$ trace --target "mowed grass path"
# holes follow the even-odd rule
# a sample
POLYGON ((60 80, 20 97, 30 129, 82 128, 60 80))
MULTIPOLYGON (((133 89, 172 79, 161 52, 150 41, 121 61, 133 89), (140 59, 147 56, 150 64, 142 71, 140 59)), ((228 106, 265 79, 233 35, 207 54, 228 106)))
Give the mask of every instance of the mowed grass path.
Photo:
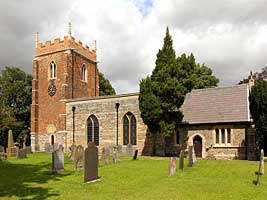
POLYGON ((65 161, 65 171, 57 175, 51 175, 51 154, 45 153, 37 153, 29 155, 27 159, 13 159, 6 161, 0 161, 0 199, 65 199, 77 200, 82 199, 136 199, 168 199, 183 200, 192 199, 196 200, 201 199, 205 200, 230 199, 246 200, 259 199, 267 199, 267 174, 261 177, 259 186, 255 186, 252 181, 256 179, 255 171, 258 171, 258 162, 236 160, 232 161, 212 160, 198 160, 197 164, 192 168, 188 168, 186 161, 184 171, 177 170, 176 176, 168 177, 168 158, 150 157, 139 157, 137 161, 132 161, 130 157, 125 157, 118 163, 104 166, 100 163, 99 171, 100 181, 87 184, 83 183, 83 171, 77 173, 73 169, 73 163, 66 158, 65 161))

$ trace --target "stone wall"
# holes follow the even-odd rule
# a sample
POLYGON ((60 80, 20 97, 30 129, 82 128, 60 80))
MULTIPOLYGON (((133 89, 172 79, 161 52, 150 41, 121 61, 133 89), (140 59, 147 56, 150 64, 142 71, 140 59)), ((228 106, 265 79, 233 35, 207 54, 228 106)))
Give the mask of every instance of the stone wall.
MULTIPOLYGON (((72 107, 75 106, 75 122, 74 120, 75 128, 74 132, 75 136, 75 145, 80 144, 83 146, 87 146, 87 120, 90 115, 94 115, 98 119, 99 125, 99 135, 100 141, 99 147, 100 149, 105 146, 112 146, 116 144, 117 119, 117 115, 115 107, 115 103, 120 103, 118 115, 118 141, 119 145, 123 145, 123 118, 126 113, 130 112, 134 115, 136 119, 137 137, 137 144, 132 146, 141 154, 150 154, 151 148, 146 146, 152 145, 150 141, 146 141, 147 128, 144 124, 140 115, 138 98, 138 94, 129 94, 125 95, 121 95, 101 97, 89 98, 84 99, 72 100, 67 101, 66 107, 67 119, 66 127, 67 133, 67 144, 68 148, 72 143, 73 141, 73 116, 72 107)), ((126 146, 124 145, 121 147, 126 148, 126 146)))

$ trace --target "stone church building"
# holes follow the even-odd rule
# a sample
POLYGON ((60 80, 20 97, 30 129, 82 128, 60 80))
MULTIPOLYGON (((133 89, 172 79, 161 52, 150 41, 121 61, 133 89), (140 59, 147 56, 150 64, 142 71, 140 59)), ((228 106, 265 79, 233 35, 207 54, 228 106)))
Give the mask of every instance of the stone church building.
POLYGON ((70 30, 63 40, 57 39, 43 43, 39 42, 38 34, 36 35, 35 56, 33 63, 32 97, 31 116, 31 146, 33 151, 45 151, 52 145, 63 145, 66 151, 73 144, 86 146, 89 142, 93 142, 100 148, 107 146, 121 145, 124 150, 129 143, 143 155, 178 155, 182 148, 187 150, 189 146, 193 145, 197 156, 202 158, 235 159, 253 159, 255 155, 255 135, 250 115, 248 96, 253 79, 249 84, 236 85, 229 87, 202 89, 194 90, 186 96, 182 109, 184 116, 182 124, 178 131, 172 136, 164 138, 159 135, 154 136, 143 122, 139 110, 138 93, 125 94, 110 96, 99 96, 99 80, 97 64, 97 55, 96 46, 92 49, 73 38, 70 30))

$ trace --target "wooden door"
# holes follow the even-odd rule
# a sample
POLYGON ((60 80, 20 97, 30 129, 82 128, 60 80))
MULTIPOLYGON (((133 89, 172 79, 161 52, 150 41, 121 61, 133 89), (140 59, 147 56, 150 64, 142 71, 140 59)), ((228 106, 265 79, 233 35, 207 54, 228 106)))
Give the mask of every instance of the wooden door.
POLYGON ((193 140, 195 153, 196 155, 196 157, 202 157, 202 138, 199 136, 195 136, 193 140))

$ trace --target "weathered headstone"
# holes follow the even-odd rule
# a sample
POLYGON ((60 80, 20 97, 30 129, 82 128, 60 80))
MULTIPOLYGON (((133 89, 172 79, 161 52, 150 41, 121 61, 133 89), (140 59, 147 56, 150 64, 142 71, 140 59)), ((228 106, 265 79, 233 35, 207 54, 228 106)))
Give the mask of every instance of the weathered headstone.
POLYGON ((122 145, 118 145, 117 147, 117 151, 120 155, 122 152, 122 145))
POLYGON ((6 159, 5 149, 3 145, 2 147, 0 144, 0 160, 2 160, 6 159))
POLYGON ((179 169, 182 170, 183 170, 184 166, 184 154, 183 150, 180 151, 179 160, 179 169))
POLYGON ((63 152, 64 152, 64 148, 62 144, 59 144, 58 147, 59 150, 63 152))
POLYGON ((73 143, 69 148, 69 159, 73 161, 74 159, 74 152, 76 148, 76 147, 73 143))
POLYGON ((264 151, 265 150, 261 149, 260 158, 260 168, 259 172, 262 176, 264 173, 264 151))
POLYGON ((24 135, 23 140, 23 149, 27 148, 26 147, 27 135, 24 135))
POLYGON ((26 158, 27 156, 27 152, 26 148, 21 148, 23 149, 19 149, 18 152, 18 158, 26 158))
POLYGON ((188 167, 192 167, 193 165, 193 146, 189 146, 188 153, 188 167))
POLYGON ((176 157, 170 157, 169 162, 169 176, 173 176, 175 174, 176 170, 176 157))
POLYGON ((113 163, 117 163, 119 160, 119 153, 117 147, 114 147, 113 152, 113 163))
POLYGON ((51 152, 51 147, 49 143, 45 143, 45 147, 43 148, 45 148, 45 152, 51 152))
POLYGON ((126 154, 130 156, 134 155, 133 154, 133 149, 131 144, 127 144, 126 147, 126 154))
POLYGON ((194 147, 193 148, 192 150, 193 154, 192 156, 193 160, 193 164, 197 162, 197 160, 194 147))
POLYGON ((84 148, 80 145, 79 145, 75 148, 74 153, 74 166, 76 171, 81 171, 79 170, 83 169, 84 163, 84 148))
POLYGON ((110 151, 108 147, 103 147, 102 150, 102 160, 104 165, 108 165, 109 163, 110 151))
POLYGON ((133 155, 133 160, 136 160, 138 155, 138 150, 135 150, 134 157, 133 155))
POLYGON ((98 179, 98 148, 94 145, 95 144, 90 142, 85 150, 84 171, 84 182, 90 182, 98 179))
POLYGON ((59 149, 53 152, 52 153, 52 170, 53 174, 56 174, 58 171, 63 170, 64 170, 64 155, 63 151, 62 151, 59 149))

